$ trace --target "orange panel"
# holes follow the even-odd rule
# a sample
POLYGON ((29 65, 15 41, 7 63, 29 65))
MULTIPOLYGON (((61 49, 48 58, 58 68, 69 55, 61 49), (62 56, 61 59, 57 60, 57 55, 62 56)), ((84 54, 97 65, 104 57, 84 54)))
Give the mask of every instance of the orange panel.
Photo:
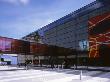
POLYGON ((90 19, 89 22, 89 29, 88 27, 89 35, 89 40, 90 50, 89 57, 95 57, 93 58, 97 57, 100 57, 100 52, 99 52, 101 48, 100 49, 101 45, 108 46, 110 47, 110 12, 108 13, 106 13, 102 15, 99 15, 90 19))

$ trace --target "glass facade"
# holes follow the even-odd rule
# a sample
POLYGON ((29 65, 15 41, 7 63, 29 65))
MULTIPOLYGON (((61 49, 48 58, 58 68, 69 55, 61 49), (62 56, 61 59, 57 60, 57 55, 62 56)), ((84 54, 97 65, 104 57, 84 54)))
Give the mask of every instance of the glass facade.
POLYGON ((49 45, 55 45, 61 47, 76 49, 81 50, 87 49, 86 50, 89 48, 88 41, 88 21, 89 19, 98 15, 100 15, 107 12, 110 12, 110 4, 109 6, 110 1, 109 0, 105 0, 101 1, 102 0, 98 0, 88 5, 83 7, 72 13, 69 13, 71 14, 65 16, 60 19, 59 19, 52 23, 38 30, 39 34, 42 34, 42 42, 49 45))
POLYGON ((2 53, 15 54, 13 53, 17 54, 21 53, 22 54, 29 54, 30 50, 30 43, 26 41, 19 40, 10 38, 2 37, 0 37, 0 53, 2 53))

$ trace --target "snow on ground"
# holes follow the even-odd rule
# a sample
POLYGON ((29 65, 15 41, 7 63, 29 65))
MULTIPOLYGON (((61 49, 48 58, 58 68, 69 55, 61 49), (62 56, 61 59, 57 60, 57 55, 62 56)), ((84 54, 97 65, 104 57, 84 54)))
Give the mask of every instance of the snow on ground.
POLYGON ((43 68, 38 68, 38 67, 26 70, 23 68, 14 67, 4 66, 0 66, 0 82, 110 82, 110 72, 94 71, 88 71, 84 70, 82 71, 82 75, 81 79, 83 80, 80 80, 80 75, 81 71, 80 70, 66 69, 59 69, 43 68))

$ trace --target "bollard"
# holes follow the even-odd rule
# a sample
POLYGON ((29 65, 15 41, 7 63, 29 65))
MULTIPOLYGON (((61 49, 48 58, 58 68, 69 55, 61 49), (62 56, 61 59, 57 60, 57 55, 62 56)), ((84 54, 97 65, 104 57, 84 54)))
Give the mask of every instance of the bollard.
POLYGON ((62 68, 63 70, 63 66, 62 64, 62 68))
POLYGON ((80 80, 82 80, 82 69, 80 72, 80 80))
POLYGON ((58 70, 59 72, 59 68, 60 68, 58 64, 58 70))
POLYGON ((25 68, 27 71, 27 66, 25 68))
POLYGON ((74 63, 74 69, 75 71, 75 67, 76 67, 74 63))
POLYGON ((25 69, 28 70, 28 66, 26 65, 25 69))

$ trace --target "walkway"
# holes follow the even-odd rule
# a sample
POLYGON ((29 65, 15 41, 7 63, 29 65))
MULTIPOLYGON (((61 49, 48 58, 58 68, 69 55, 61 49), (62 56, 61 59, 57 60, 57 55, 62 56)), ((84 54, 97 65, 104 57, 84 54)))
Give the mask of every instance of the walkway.
POLYGON ((110 72, 94 71, 85 71, 87 70, 82 71, 82 80, 78 80, 80 79, 80 72, 79 70, 65 69, 57 69, 43 68, 37 67, 33 69, 26 70, 23 68, 12 67, 4 66, 0 66, 0 82, 110 82, 110 72))

